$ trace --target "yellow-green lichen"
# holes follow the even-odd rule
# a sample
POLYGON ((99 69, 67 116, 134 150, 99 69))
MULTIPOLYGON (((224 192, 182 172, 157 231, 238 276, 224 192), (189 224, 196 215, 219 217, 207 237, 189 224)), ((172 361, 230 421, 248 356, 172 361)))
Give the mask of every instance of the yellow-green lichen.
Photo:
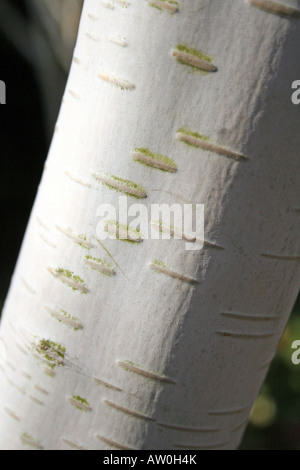
POLYGON ((84 283, 83 279, 76 275, 72 272, 66 269, 61 268, 57 268, 56 271, 57 274, 59 275, 63 275, 71 279, 76 282, 84 283))
POLYGON ((71 405, 72 405, 79 410, 84 412, 88 412, 92 411, 92 408, 90 406, 89 402, 84 398, 78 395, 74 395, 68 399, 71 405))
POLYGON ((113 175, 106 174, 102 177, 94 174, 95 179, 99 182, 113 190, 124 193, 130 196, 138 199, 145 198, 146 194, 145 189, 141 186, 129 180, 124 179, 113 175), (132 193, 131 188, 133 191, 132 193))
POLYGON ((76 242, 76 244, 82 248, 87 249, 89 250, 90 248, 85 245, 84 244, 80 242, 76 242))
POLYGON ((89 404, 87 400, 77 395, 78 396, 73 395, 72 398, 75 400, 87 405, 88 407, 89 405, 89 404))
POLYGON ((175 47, 181 52, 183 52, 187 53, 207 62, 212 63, 212 59, 207 55, 200 50, 198 50, 192 47, 183 44, 179 44, 175 47))
MULTIPOLYGON (((209 137, 201 134, 197 132, 191 131, 190 129, 186 128, 179 128, 177 131, 177 133, 192 137, 199 139, 203 141, 209 141, 209 137)), ((183 142, 187 145, 198 148, 198 146, 192 143, 182 140, 182 142, 183 142)), ((181 140, 180 138, 179 136, 179 140, 181 140)))
MULTIPOLYGON (((71 320, 73 322, 79 322, 79 319, 76 317, 71 315, 64 310, 61 309, 60 312, 67 320, 71 320)), ((78 327, 74 327, 74 331, 78 331, 78 329, 82 329, 79 326, 78 327)), ((56 319, 60 322, 63 322, 63 320, 61 320, 58 318, 56 319)))
POLYGON ((154 259, 152 263, 155 267, 156 266, 162 267, 167 269, 167 266, 163 262, 156 259, 155 260, 154 259))
POLYGON ((39 450, 43 450, 43 447, 38 443, 40 442, 35 441, 32 436, 31 436, 26 432, 24 432, 20 437, 22 444, 33 448, 39 450))
POLYGON ((162 8, 158 6, 159 5, 152 2, 149 2, 149 4, 150 6, 159 10, 162 11, 162 8))
MULTIPOLYGON (((175 171, 177 170, 177 167, 174 161, 174 160, 167 156, 160 154, 154 153, 147 148, 136 148, 134 152, 138 153, 136 154, 141 154, 146 156, 153 160, 154 160, 154 164, 149 163, 145 162, 139 160, 138 156, 134 156, 134 160, 146 166, 151 167, 155 166, 155 161, 160 162, 164 164, 168 167, 169 167, 175 171)), ((168 171, 168 168, 157 168, 163 171, 168 171)))
POLYGON ((57 366, 64 366, 64 361, 66 350, 63 346, 48 339, 41 339, 34 347, 35 350, 51 369, 53 369, 57 366))
POLYGON ((90 246, 87 244, 83 242, 85 242, 89 243, 86 235, 82 234, 79 234, 78 237, 80 239, 82 239, 82 242, 78 241, 76 241, 76 244, 85 249, 90 250, 90 246))
MULTIPOLYGON (((113 235, 119 240, 129 243, 140 243, 142 240, 142 236, 140 230, 135 230, 130 227, 123 224, 119 224, 119 223, 113 220, 109 220, 106 222, 107 226, 107 228, 110 224, 110 226, 114 226, 113 235), (123 237, 125 236, 129 238, 127 238, 123 237)), ((107 229, 108 233, 112 233, 112 231, 110 231, 108 227, 107 229)))
POLYGON ((149 3, 150 6, 155 8, 161 11, 164 9, 163 4, 170 5, 174 7, 173 13, 174 12, 178 11, 179 7, 179 3, 177 1, 171 0, 150 0, 149 3))
MULTIPOLYGON (((108 263, 99 258, 96 258, 89 255, 88 255, 84 258, 88 261, 94 262, 95 263, 101 267, 106 268, 102 271, 102 275, 103 274, 110 277, 114 275, 115 274, 114 271, 113 267, 108 263)), ((96 266, 94 267, 90 264, 91 269, 96 270, 94 271, 99 271, 96 266)))
POLYGON ((182 65, 188 66, 193 71, 201 72, 203 74, 211 73, 217 71, 217 67, 212 63, 212 59, 206 54, 200 50, 198 50, 192 47, 188 46, 184 44, 178 44, 177 49, 173 50, 172 54, 176 61, 182 65))
POLYGON ((54 271, 53 275, 59 279, 70 287, 75 291, 79 290, 84 293, 88 292, 88 289, 83 280, 80 276, 76 275, 72 272, 66 269, 59 267, 54 271))

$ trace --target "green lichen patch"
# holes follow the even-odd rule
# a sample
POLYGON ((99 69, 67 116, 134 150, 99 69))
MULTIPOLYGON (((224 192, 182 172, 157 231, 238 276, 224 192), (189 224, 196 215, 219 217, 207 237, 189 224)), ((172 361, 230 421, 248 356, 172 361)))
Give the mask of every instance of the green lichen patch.
POLYGON ((240 153, 222 146, 222 145, 213 142, 206 136, 199 134, 196 132, 192 132, 187 129, 182 128, 177 130, 176 138, 181 141, 188 145, 190 145, 198 148, 202 148, 203 150, 213 152, 220 155, 237 160, 247 159, 247 157, 240 153))
POLYGON ((78 237, 78 239, 81 239, 82 241, 77 240, 75 243, 79 246, 85 249, 90 250, 91 246, 91 244, 88 239, 86 235, 82 234, 79 234, 78 237))
POLYGON ((41 339, 38 343, 34 345, 34 349, 47 364, 52 370, 57 366, 64 366, 64 361, 66 350, 63 346, 48 339, 41 339))
POLYGON ((55 272, 59 275, 63 275, 75 281, 75 282, 84 283, 83 279, 76 275, 72 272, 66 269, 61 268, 57 268, 55 272))
POLYGON ((72 272, 66 269, 60 267, 56 269, 48 268, 49 272, 55 277, 62 281, 62 282, 70 287, 75 291, 79 291, 82 293, 87 293, 88 289, 83 280, 80 276, 76 275, 72 272))
POLYGON ((78 396, 73 395, 72 398, 77 401, 79 401, 79 402, 87 405, 88 407, 89 405, 89 404, 87 400, 77 395, 78 396))
POLYGON ((210 138, 197 132, 192 131, 186 128, 180 128, 176 131, 179 133, 181 133, 187 135, 203 140, 208 141, 209 139, 210 138))
POLYGON ((65 229, 57 225, 56 228, 62 233, 71 239, 77 244, 83 248, 87 249, 88 250, 93 247, 93 245, 90 241, 85 234, 82 234, 76 235, 71 228, 65 229))
POLYGON ((37 450, 43 450, 43 446, 41 446, 39 442, 38 442, 31 436, 28 433, 24 432, 20 437, 22 444, 33 448, 37 450))
POLYGON ((178 44, 177 46, 177 50, 181 51, 179 52, 184 52, 188 54, 192 55, 198 58, 207 62, 212 63, 212 59, 206 54, 201 51, 183 44, 178 44))
POLYGON ((60 323, 64 323, 70 326, 75 330, 73 331, 77 331, 83 328, 82 324, 80 323, 78 318, 69 314, 65 310, 61 309, 57 315, 53 314, 53 315, 60 323))
POLYGON ((133 244, 140 243, 142 240, 142 236, 140 230, 135 230, 130 227, 123 224, 120 224, 114 220, 110 220, 106 221, 106 228, 105 226, 106 231, 116 237, 116 239, 126 242, 131 243, 135 243, 133 244))
POLYGON ((106 175, 97 175, 93 174, 94 178, 99 182, 111 189, 124 193, 132 197, 139 199, 147 197, 145 190, 143 187, 131 181, 112 175, 104 174, 106 175))
POLYGON ((217 67, 212 63, 212 59, 206 54, 200 50, 194 48, 183 44, 178 44, 176 49, 173 50, 172 55, 179 63, 183 65, 188 66, 194 70, 198 71, 202 71, 203 73, 212 72, 217 72, 217 67))
POLYGON ((158 10, 162 11, 162 9, 159 5, 159 2, 156 2, 152 1, 154 2, 149 2, 149 5, 152 7, 157 9, 158 10))
POLYGON ((198 148, 200 146, 192 142, 192 140, 184 140, 184 138, 181 138, 180 133, 183 137, 185 136, 190 137, 207 142, 209 142, 209 137, 205 135, 203 135, 197 132, 191 131, 190 129, 186 128, 179 128, 177 131, 177 138, 183 142, 187 145, 198 148))
POLYGON ((71 405, 72 405, 81 411, 86 412, 92 411, 92 409, 88 401, 84 398, 78 395, 74 395, 68 399, 71 405))
POLYGON ((62 308, 60 311, 62 315, 66 318, 74 321, 78 321, 78 318, 74 316, 72 316, 64 310, 62 308))
POLYGON ((91 256, 87 255, 86 257, 85 255, 85 263, 89 265, 89 267, 95 271, 100 272, 105 275, 110 277, 116 274, 112 266, 108 263, 99 258, 95 258, 91 256))
POLYGON ((166 10, 170 12, 170 13, 174 13, 178 11, 179 9, 179 4, 177 1, 171 0, 149 0, 149 5, 161 11, 164 10, 166 10))
POLYGON ((173 172, 177 170, 177 167, 173 159, 167 156, 158 153, 154 153, 147 148, 136 148, 133 153, 134 160, 149 167, 154 167, 160 170, 165 171, 169 171, 173 172))
POLYGON ((152 265, 157 266, 168 269, 168 268, 165 264, 165 263, 159 260, 156 259, 152 261, 152 265))

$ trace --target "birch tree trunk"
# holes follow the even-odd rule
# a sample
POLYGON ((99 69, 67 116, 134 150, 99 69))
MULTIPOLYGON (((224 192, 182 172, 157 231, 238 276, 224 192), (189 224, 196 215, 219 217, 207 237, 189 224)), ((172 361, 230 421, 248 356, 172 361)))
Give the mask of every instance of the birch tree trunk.
POLYGON ((238 447, 253 402, 258 393, 299 290, 299 111, 291 102, 291 83, 300 77, 299 42, 299 0, 290 0, 291 7, 268 0, 170 0, 85 0, 74 59, 45 170, 4 311, 1 329, 0 445, 2 449, 199 449, 230 449, 238 447), (202 250, 186 251, 184 240, 145 240, 129 244, 119 239, 101 242, 96 235, 98 205, 108 203, 117 206, 121 193, 128 195, 128 206, 138 202, 130 196, 139 196, 148 209, 152 203, 205 204, 205 241, 202 250), (154 153, 171 157, 174 172, 165 163, 159 170, 154 153), (135 160, 146 157, 147 167, 135 160))

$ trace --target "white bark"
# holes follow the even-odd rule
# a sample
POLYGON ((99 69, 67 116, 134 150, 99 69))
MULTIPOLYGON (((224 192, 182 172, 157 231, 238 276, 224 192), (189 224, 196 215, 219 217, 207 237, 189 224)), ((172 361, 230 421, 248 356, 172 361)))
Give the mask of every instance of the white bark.
MULTIPOLYGON (((177 12, 173 2, 152 2, 162 9, 151 7, 147 0, 86 0, 73 64, 46 167, 5 308, 1 331, 0 447, 7 450, 28 448, 65 449, 76 446, 91 449, 130 448, 134 449, 235 448, 239 442, 250 411, 287 320, 299 288, 299 160, 296 154, 300 146, 299 108, 291 103, 291 83, 300 76, 300 61, 296 45, 300 39, 299 19, 295 15, 271 13, 242 0, 180 0, 177 12), (147 196, 142 203, 205 203, 205 247, 200 251, 185 251, 185 240, 146 240, 134 244, 112 239, 104 243, 114 261, 96 240, 97 208, 101 202, 117 205, 119 194, 95 179, 94 174, 114 175, 141 185, 147 196), (131 155, 138 147, 171 157, 177 165, 177 173, 141 166, 131 155), (109 263, 116 275, 104 276, 85 261, 86 254, 109 263), (190 147, 180 137, 183 127, 210 137, 206 144, 196 136, 190 147), (176 46, 185 44, 209 55, 212 59, 191 56, 176 46), (168 275, 168 269, 151 269, 154 260, 159 260, 181 276, 168 275), (58 267, 76 273, 85 283, 67 277, 58 267), (178 58, 197 67, 207 67, 205 73, 178 62, 178 58), (81 233, 88 238, 79 243, 81 233), (88 402, 75 400, 78 395, 88 402)), ((299 9, 300 0, 289 0, 291 5, 299 9)), ((261 1, 265 9, 275 2, 261 1)))

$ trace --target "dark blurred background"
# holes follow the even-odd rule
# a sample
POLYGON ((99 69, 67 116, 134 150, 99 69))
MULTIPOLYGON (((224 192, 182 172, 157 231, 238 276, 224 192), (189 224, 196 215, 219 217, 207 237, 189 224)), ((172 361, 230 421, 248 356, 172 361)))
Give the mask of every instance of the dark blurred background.
MULTIPOLYGON (((0 0, 0 79, 6 83, 7 91, 7 104, 0 107, 0 137, 1 159, 0 186, 0 208, 1 226, 0 237, 2 253, 0 269, 0 308, 3 305, 42 172, 64 89, 75 43, 82 4, 82 0, 0 0)), ((300 365, 294 365, 291 360, 292 350, 291 345, 294 340, 300 339, 300 298, 297 302, 268 374, 267 379, 253 408, 249 424, 240 449, 263 449, 270 450, 281 449, 300 450, 300 365)))

